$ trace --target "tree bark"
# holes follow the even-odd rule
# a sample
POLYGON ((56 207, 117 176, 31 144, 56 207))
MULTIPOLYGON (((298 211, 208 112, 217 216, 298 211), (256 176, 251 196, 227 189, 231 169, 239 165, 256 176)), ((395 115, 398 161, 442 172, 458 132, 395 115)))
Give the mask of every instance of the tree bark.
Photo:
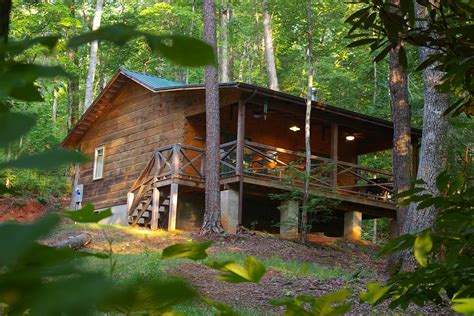
POLYGON ((258 58, 259 70, 261 75, 263 73, 263 69, 262 58, 263 60, 261 47, 262 45, 262 40, 260 35, 259 20, 259 14, 258 9, 257 0, 253 1, 255 20, 255 45, 258 58))
POLYGON ((266 6, 266 0, 261 0, 263 21, 264 40, 267 72, 267 79, 269 88, 275 90, 279 90, 278 78, 277 77, 275 59, 273 44, 271 24, 271 19, 266 6))
POLYGON ((229 82, 229 65, 228 54, 229 56, 228 47, 228 38, 229 34, 228 30, 229 14, 229 9, 227 5, 226 0, 222 0, 221 3, 222 7, 221 7, 220 30, 221 41, 220 56, 220 82, 229 82))
POLYGON ((59 94, 59 89, 58 82, 59 81, 55 80, 53 88, 53 94, 52 113, 52 121, 55 122, 57 117, 57 110, 59 94))
MULTIPOLYGON (((86 81, 85 95, 84 104, 84 112, 87 111, 93 100, 93 91, 95 74, 96 70, 98 50, 99 49, 98 45, 99 45, 98 41, 92 41, 90 45, 89 65, 88 70, 86 81)), ((97 30, 100 26, 103 7, 103 0, 97 0, 96 5, 95 13, 93 18, 92 31, 97 30)))
MULTIPOLYGON (((424 83, 424 100, 423 133, 421 142, 420 161, 418 169, 417 179, 421 179, 425 181, 424 188, 436 195, 439 193, 436 186, 436 178, 445 169, 447 158, 447 137, 449 121, 449 116, 442 115, 449 106, 449 96, 446 94, 438 93, 435 88, 441 81, 443 73, 433 69, 438 65, 435 63, 423 71, 424 83)), ((409 206, 403 227, 403 233, 415 233, 427 228, 432 227, 438 211, 433 207, 417 210, 417 204, 414 203, 409 206)), ((401 271, 410 271, 416 269, 416 263, 413 255, 411 251, 402 252, 401 259, 401 271)), ((426 22, 422 22, 428 15, 427 9, 416 4, 416 11, 418 19, 422 19, 420 23, 420 27, 427 27, 426 22)), ((430 48, 423 47, 419 49, 421 63, 431 55, 438 52, 430 48)))
POLYGON ((305 176, 302 214, 301 217, 301 227, 300 242, 305 245, 306 241, 308 228, 308 213, 307 206, 309 199, 309 185, 311 173, 311 119, 312 97, 312 91, 314 71, 313 64, 313 30, 312 7, 312 0, 307 0, 307 31, 308 39, 307 55, 308 71, 307 94, 306 106, 305 125, 305 176))
MULTIPOLYGON (((205 211, 203 225, 201 229, 202 233, 208 233, 215 232, 220 233, 224 231, 221 224, 220 195, 220 131, 219 96, 219 91, 217 70, 215 66, 206 66, 205 71, 206 95, 205 99, 206 105, 206 153, 205 160, 206 166, 205 177, 205 211)), ((216 33, 215 4, 213 0, 203 0, 204 40, 213 47, 216 54, 216 33)))
MULTIPOLYGON (((410 149, 411 143, 411 109, 408 98, 407 76, 405 71, 399 63, 399 53, 403 46, 403 42, 398 42, 396 47, 390 50, 389 90, 390 89, 391 106, 393 125, 393 149, 392 154, 394 181, 394 192, 399 193, 408 190, 411 185, 411 162, 412 162, 410 149)), ((400 235, 402 229, 407 207, 399 207, 397 210, 397 217, 398 231, 400 235)), ((399 6, 399 0, 392 0, 392 4, 399 6)))

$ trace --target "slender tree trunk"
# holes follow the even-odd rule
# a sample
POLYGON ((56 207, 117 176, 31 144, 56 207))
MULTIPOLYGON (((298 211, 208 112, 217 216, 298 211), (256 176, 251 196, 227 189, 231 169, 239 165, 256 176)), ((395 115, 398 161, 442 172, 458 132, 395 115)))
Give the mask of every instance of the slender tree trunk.
POLYGON ((374 219, 373 220, 373 227, 372 242, 375 243, 377 242, 377 222, 378 222, 376 218, 374 219))
POLYGON ((59 92, 58 82, 56 79, 53 88, 53 94, 52 113, 52 121, 55 122, 57 117, 57 108, 58 104, 59 92))
MULTIPOLYGON (((189 33, 190 38, 193 34, 194 27, 194 23, 195 5, 196 0, 193 0, 192 5, 192 12, 191 23, 189 33)), ((187 85, 189 82, 189 67, 186 67, 185 82, 187 85)))
MULTIPOLYGON (((0 0, 0 42, 6 44, 8 41, 9 26, 10 20, 10 14, 12 6, 12 1, 10 0, 0 0)), ((5 54, 4 53, 0 51, 0 63, 1 61, 2 63, 5 58, 5 54)))
POLYGON ((221 43, 220 52, 220 82, 229 82, 229 72, 228 49, 228 39, 229 31, 228 33, 229 12, 226 0, 222 0, 221 3, 222 9, 221 7, 220 28, 221 43))
MULTIPOLYGON (((84 112, 87 111, 93 100, 93 94, 94 80, 96 71, 98 50, 99 49, 99 45, 98 41, 92 41, 90 45, 89 65, 88 70, 86 81, 85 95, 84 104, 84 112)), ((100 26, 103 7, 103 0, 97 0, 95 12, 93 20, 92 29, 93 31, 98 29, 100 26)))
POLYGON ((271 24, 271 19, 266 6, 266 0, 261 0, 262 7, 263 23, 264 37, 265 51, 267 71, 267 79, 269 88, 275 90, 279 90, 278 78, 277 77, 275 59, 273 44, 271 24))
MULTIPOLYGON (((234 81, 234 61, 235 59, 234 48, 232 44, 233 42, 232 34, 233 34, 232 30, 229 25, 227 27, 229 35, 228 41, 229 43, 229 55, 228 72, 229 80, 230 82, 234 81)), ((233 12, 232 8, 228 8, 228 22, 232 21, 233 17, 233 12)))
MULTIPOLYGON (((399 193, 408 190, 411 186, 411 153, 410 149, 411 143, 411 109, 408 98, 407 77, 406 73, 399 62, 399 57, 400 49, 403 49, 403 43, 399 42, 396 47, 390 51, 390 60, 389 83, 390 94, 393 125, 393 149, 392 154, 394 181, 394 192, 399 193)), ((399 207, 397 210, 397 218, 398 232, 400 233, 403 226, 405 215, 407 211, 407 207, 399 207)), ((392 0, 392 4, 399 5, 399 0, 392 0)))
MULTIPOLYGON (((423 71, 424 83, 424 100, 423 133, 421 143, 420 157, 417 178, 424 180, 426 189, 435 194, 439 193, 436 186, 436 177, 446 168, 447 154, 447 137, 449 121, 449 116, 442 115, 449 106, 449 96, 446 94, 438 93, 435 88, 441 81, 443 73, 433 69, 437 66, 437 62, 423 71)), ((416 210, 417 204, 414 203, 409 206, 403 227, 403 233, 415 233, 427 228, 432 227, 437 213, 436 208, 432 207, 421 210, 416 210)), ((401 271, 409 271, 415 269, 416 263, 411 251, 405 251, 401 257, 401 271)), ((437 51, 429 48, 422 47, 420 50, 420 61, 422 62, 427 59, 430 55, 438 53, 437 51)), ((416 11, 419 19, 425 19, 428 15, 426 8, 416 4, 416 11)), ((420 27, 426 27, 425 22, 420 22, 420 27)))
POLYGON ((312 0, 307 0, 307 23, 308 31, 307 29, 308 39, 307 56, 308 72, 307 93, 305 123, 305 154, 306 158, 305 169, 305 174, 304 191, 302 212, 301 219, 301 227, 300 242, 305 245, 306 241, 308 228, 308 211, 307 206, 309 199, 309 187, 311 172, 311 119, 312 97, 312 91, 314 71, 313 64, 313 30, 312 7, 312 0))
POLYGON ((259 67, 260 74, 263 75, 263 66, 262 59, 263 59, 261 46, 262 48, 262 40, 260 35, 259 18, 259 13, 258 9, 257 0, 253 1, 255 20, 255 44, 257 55, 257 56, 259 67))
MULTIPOLYGON (((201 229, 202 233, 208 233, 215 232, 220 233, 224 231, 221 224, 220 195, 220 131, 219 98, 219 91, 217 70, 215 66, 207 66, 205 69, 206 95, 206 153, 205 160, 206 164, 205 181, 205 211, 203 225, 201 229)), ((213 0, 203 0, 203 7, 204 31, 204 40, 211 45, 216 53, 216 32, 215 9, 215 4, 213 0)))

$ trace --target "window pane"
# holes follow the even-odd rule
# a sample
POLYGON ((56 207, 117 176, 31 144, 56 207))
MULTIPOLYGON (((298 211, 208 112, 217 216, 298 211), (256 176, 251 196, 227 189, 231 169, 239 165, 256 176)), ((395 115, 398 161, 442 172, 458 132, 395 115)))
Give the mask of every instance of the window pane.
POLYGON ((103 174, 104 153, 104 149, 102 148, 98 148, 97 150, 96 148, 95 166, 94 165, 95 169, 94 178, 99 179, 97 178, 102 178, 103 174))

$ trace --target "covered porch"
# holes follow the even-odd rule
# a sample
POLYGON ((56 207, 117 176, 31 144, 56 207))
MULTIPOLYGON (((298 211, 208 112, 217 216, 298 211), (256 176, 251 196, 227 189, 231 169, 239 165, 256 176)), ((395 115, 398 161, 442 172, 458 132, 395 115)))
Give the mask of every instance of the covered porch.
MULTIPOLYGON (((295 188, 302 191, 305 160, 304 147, 304 105, 254 93, 241 95, 240 101, 221 107, 221 179, 222 223, 227 231, 233 233, 246 221, 246 212, 251 210, 244 206, 244 200, 252 196, 268 197, 269 193, 295 188)), ((310 193, 339 201, 337 210, 343 218, 344 234, 347 238, 360 238, 361 217, 370 218, 384 217, 396 220, 396 208, 390 199, 393 189, 393 176, 391 170, 381 170, 358 164, 359 155, 392 149, 392 131, 390 122, 364 116, 344 110, 340 110, 314 102, 311 120, 311 158, 312 174, 310 180, 310 193)), ((186 117, 184 143, 174 144, 157 149, 146 168, 131 188, 128 199, 130 224, 149 226, 153 229, 164 226, 170 230, 176 229, 178 205, 182 200, 178 198, 178 192, 191 190, 203 194, 205 175, 204 157, 205 133, 205 112, 190 114, 186 117)), ((280 206, 280 221, 298 219, 299 207, 294 201, 283 201, 280 206)), ((280 228, 280 234, 290 237, 298 233, 296 222, 293 228, 280 228)), ((412 149, 416 160, 417 140, 414 136, 412 149)))

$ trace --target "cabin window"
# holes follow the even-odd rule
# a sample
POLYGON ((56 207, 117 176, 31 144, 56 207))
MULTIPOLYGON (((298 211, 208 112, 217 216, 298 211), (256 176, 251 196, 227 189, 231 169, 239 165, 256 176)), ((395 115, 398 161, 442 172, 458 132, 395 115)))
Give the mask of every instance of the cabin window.
POLYGON ((94 165, 93 176, 93 180, 103 179, 103 170, 105 155, 105 146, 100 146, 95 149, 94 165))

